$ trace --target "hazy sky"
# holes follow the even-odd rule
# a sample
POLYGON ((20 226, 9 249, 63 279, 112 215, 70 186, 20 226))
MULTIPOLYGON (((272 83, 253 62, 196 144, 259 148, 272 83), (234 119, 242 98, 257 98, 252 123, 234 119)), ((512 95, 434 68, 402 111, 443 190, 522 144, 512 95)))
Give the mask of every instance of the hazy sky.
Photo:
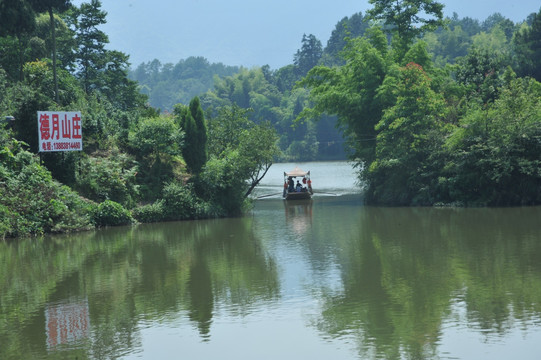
MULTIPOLYGON (((107 22, 101 29, 109 35, 109 48, 129 54, 132 67, 157 58, 163 63, 175 63, 190 56, 203 56, 211 62, 221 62, 227 65, 258 66, 268 64, 274 69, 293 63, 293 54, 300 48, 303 34, 314 34, 325 45, 336 24, 344 17, 371 8, 367 0, 191 0, 102 0, 102 9, 108 13, 107 22)), ((461 17, 470 17, 483 20, 496 11, 516 22, 523 21, 530 13, 539 11, 541 5, 539 0, 439 0, 445 4, 444 13, 450 17, 454 11, 461 17)), ((91 1, 73 0, 76 5, 91 1)))

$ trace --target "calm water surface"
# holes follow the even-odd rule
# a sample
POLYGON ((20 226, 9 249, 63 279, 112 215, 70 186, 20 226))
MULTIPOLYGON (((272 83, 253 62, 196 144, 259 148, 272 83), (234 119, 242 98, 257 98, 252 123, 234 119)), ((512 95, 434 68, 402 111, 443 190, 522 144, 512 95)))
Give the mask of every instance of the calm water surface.
POLYGON ((541 208, 465 209, 439 208, 385 208, 364 206, 352 168, 346 163, 311 163, 298 165, 311 172, 316 195, 310 202, 286 203, 280 199, 283 171, 291 170, 295 164, 275 164, 255 196, 266 196, 255 203, 254 211, 242 218, 141 225, 73 235, 0 243, 0 359, 381 359, 539 359, 541 348, 541 208))

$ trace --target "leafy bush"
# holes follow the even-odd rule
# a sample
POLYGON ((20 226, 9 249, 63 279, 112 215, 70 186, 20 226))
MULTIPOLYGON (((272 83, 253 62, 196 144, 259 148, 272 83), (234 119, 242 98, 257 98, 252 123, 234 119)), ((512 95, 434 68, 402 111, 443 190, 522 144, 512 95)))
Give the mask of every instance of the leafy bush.
POLYGON ((133 217, 138 221, 144 223, 157 222, 165 220, 164 210, 165 208, 163 200, 159 200, 151 204, 144 205, 133 210, 133 217))
POLYGON ((244 164, 245 160, 240 156, 238 151, 228 151, 226 157, 219 159, 212 157, 206 164, 203 172, 195 181, 198 193, 211 205, 206 211, 217 216, 235 216, 240 215, 245 208, 246 200, 244 194, 247 188, 246 184, 244 180, 245 175, 240 172, 245 168, 244 164))
POLYGON ((132 218, 131 213, 127 210, 120 204, 116 202, 110 200, 106 200, 99 204, 93 216, 95 224, 98 226, 110 226, 123 225, 128 224, 132 222, 132 218))
POLYGON ((0 213, 1 217, 0 226, 0 237, 11 237, 32 234, 39 234, 47 232, 64 232, 91 228, 90 218, 91 204, 85 201, 70 189, 53 180, 50 172, 39 164, 35 156, 25 151, 15 153, 4 151, 5 158, 0 165, 0 213))
POLYGON ((165 219, 170 220, 178 220, 193 219, 196 215, 197 204, 199 200, 195 194, 192 185, 190 184, 184 186, 181 184, 175 182, 171 182, 164 187, 163 193, 164 215, 165 219))
POLYGON ((11 213, 9 209, 5 206, 1 204, 0 205, 0 239, 5 239, 6 235, 9 233, 10 229, 10 225, 9 218, 11 217, 11 213))
POLYGON ((99 202, 106 200, 111 200, 119 203, 128 208, 133 207, 139 195, 139 187, 136 183, 136 175, 138 168, 134 161, 128 156, 124 154, 114 153, 107 158, 101 157, 87 158, 81 162, 81 169, 77 177, 77 190, 84 196, 92 200, 99 202))

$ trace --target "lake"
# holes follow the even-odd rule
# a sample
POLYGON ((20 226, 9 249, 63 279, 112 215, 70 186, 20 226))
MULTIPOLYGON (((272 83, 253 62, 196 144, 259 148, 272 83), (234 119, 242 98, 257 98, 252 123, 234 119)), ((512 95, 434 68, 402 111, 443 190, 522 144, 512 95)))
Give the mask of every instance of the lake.
POLYGON ((274 164, 257 191, 253 211, 241 218, 146 224, 82 233, 0 243, 0 359, 383 359, 538 359, 541 352, 541 207, 489 208, 396 208, 365 206, 353 169, 346 161, 297 164, 311 173, 315 195, 311 201, 284 202, 281 198, 284 171, 292 170, 295 164, 274 164))

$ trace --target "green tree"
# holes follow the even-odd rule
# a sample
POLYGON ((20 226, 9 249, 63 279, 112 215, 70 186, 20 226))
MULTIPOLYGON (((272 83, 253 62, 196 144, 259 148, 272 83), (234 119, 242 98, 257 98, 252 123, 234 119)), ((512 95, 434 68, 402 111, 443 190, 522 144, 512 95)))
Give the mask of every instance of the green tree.
POLYGON ((303 34, 302 43, 301 49, 297 50, 297 51, 294 57, 294 63, 296 72, 299 77, 305 76, 307 72, 315 66, 317 65, 322 56, 323 52, 321 41, 319 40, 312 34, 309 35, 303 34))
POLYGON ((396 104, 386 110, 381 120, 376 127, 377 133, 376 160, 370 164, 367 175, 369 182, 367 196, 372 201, 385 204, 405 205, 416 204, 432 204, 435 200, 435 181, 439 163, 434 159, 442 145, 443 139, 443 123, 445 104, 442 96, 434 92, 430 87, 430 79, 419 64, 410 63, 405 67, 400 69, 396 92, 396 104))
POLYGON ((343 64, 343 59, 341 59, 339 54, 346 46, 348 38, 362 37, 370 25, 368 19, 360 12, 349 17, 345 17, 336 24, 335 28, 332 32, 323 52, 323 63, 326 65, 339 64, 343 64))
POLYGON ((12 114, 17 120, 15 124, 16 137, 30 145, 30 151, 34 153, 38 153, 37 120, 36 114, 39 110, 53 108, 54 104, 53 79, 52 72, 49 66, 44 62, 39 61, 32 63, 27 63, 23 70, 25 81, 18 84, 12 88, 14 113, 12 114))
POLYGON ((534 204, 540 202, 541 162, 538 138, 541 134, 540 107, 541 85, 533 79, 515 78, 510 74, 505 74, 509 81, 501 87, 498 98, 483 107, 472 105, 472 109, 460 120, 460 125, 447 140, 450 161, 443 173, 450 196, 466 204, 477 205, 493 205, 534 204))
POLYGON ((248 128, 251 124, 249 117, 250 110, 241 108, 235 104, 231 106, 221 107, 217 116, 209 119, 209 131, 208 136, 209 152, 209 156, 222 157, 224 152, 230 147, 237 148, 240 142, 240 134, 242 130, 248 128))
POLYGON ((507 40, 511 40, 512 36, 515 31, 515 25, 510 19, 506 18, 500 13, 496 12, 485 19, 481 25, 481 30, 486 32, 490 32, 497 26, 501 28, 506 36, 507 40))
POLYGON ((485 49, 472 47, 466 57, 457 60, 456 79, 458 83, 465 86, 471 98, 477 98, 484 103, 494 100, 497 96, 497 92, 501 85, 500 75, 502 74, 504 67, 504 60, 500 53, 485 49))
POLYGON ((274 72, 273 78, 273 82, 280 92, 285 92, 289 90, 292 89, 296 82, 295 67, 293 64, 291 64, 280 68, 274 72))
POLYGON ((239 151, 243 157, 245 162, 246 173, 249 185, 244 195, 247 198, 264 177, 271 166, 279 150, 277 146, 277 135, 275 130, 269 122, 258 124, 241 132, 239 151))
POLYGON ((541 82, 541 10, 532 16, 531 26, 521 29, 515 34, 514 45, 515 57, 517 72, 520 76, 530 76, 541 82))
POLYGON ((151 155, 158 159, 162 155, 177 155, 183 142, 183 134, 175 124, 173 119, 165 116, 143 119, 139 124, 137 130, 130 135, 130 142, 133 149, 135 149, 140 156, 146 156, 151 155))
MULTIPOLYGON (((49 15, 46 13, 39 14, 36 19, 36 28, 32 41, 39 41, 43 43, 43 52, 40 56, 31 55, 30 60, 40 59, 44 57, 52 58, 55 50, 57 54, 57 69, 65 69, 73 72, 75 64, 75 59, 76 43, 73 31, 68 23, 70 10, 62 14, 54 13, 55 33, 55 42, 53 42, 49 15)), ((32 49, 33 53, 36 51, 32 49)))
POLYGON ((134 81, 128 78, 129 61, 128 63, 129 56, 119 51, 112 50, 105 53, 105 66, 101 77, 103 81, 101 91, 116 108, 125 111, 132 110, 143 106, 147 97, 139 93, 138 88, 138 84, 134 81))
POLYGON ((398 51, 399 60, 405 53, 416 37, 427 31, 433 31, 438 27, 443 25, 443 11, 444 5, 434 0, 368 0, 374 7, 366 12, 370 17, 377 20, 383 20, 384 24, 390 27, 396 36, 393 40, 398 51))
POLYGON ((31 234, 42 234, 46 232, 65 232, 90 228, 90 203, 83 201, 75 192, 53 180, 50 172, 44 167, 39 164, 39 159, 24 149, 28 146, 24 142, 14 139, 2 126, 0 128, 0 238, 19 236, 25 236, 31 234))
POLYGON ((141 120, 136 128, 129 133, 129 146, 131 150, 136 156, 140 164, 139 169, 140 173, 136 176, 139 182, 141 195, 144 200, 154 200, 162 195, 162 190, 165 184, 173 179, 173 168, 175 156, 179 154, 183 144, 184 134, 174 120, 169 116, 156 116, 141 120))
POLYGON ((504 31, 500 25, 496 25, 488 32, 482 32, 473 36, 472 41, 473 46, 479 48, 488 50, 494 52, 507 53, 509 48, 509 43, 507 39, 504 31))
POLYGON ((8 69, 10 74, 19 80, 23 80, 24 50, 24 41, 27 36, 35 27, 35 13, 30 3, 25 0, 3 0, 0 4, 0 36, 15 36, 18 42, 13 42, 8 39, 4 39, 2 46, 3 50, 0 54, 3 63, 7 63, 6 69, 8 69), (14 58, 3 56, 4 48, 15 47, 14 58))
MULTIPOLYGON (((388 99, 379 95, 378 90, 383 84, 389 66, 387 59, 387 47, 385 37, 380 28, 371 28, 366 37, 350 40, 343 54, 346 64, 341 67, 335 67, 317 66, 311 70, 299 85, 310 89, 310 98, 313 102, 313 107, 307 107, 299 114, 299 119, 316 119, 324 113, 338 116, 338 125, 343 132, 353 151, 351 157, 361 165, 371 163, 374 159, 376 139, 375 125, 380 121, 384 109, 392 99, 388 99)), ((393 87, 389 82, 386 86, 393 87)))
POLYGON ((206 121, 204 115, 203 111, 201 107, 200 101, 198 97, 194 97, 190 102, 189 107, 190 113, 191 113, 195 123, 197 142, 197 150, 199 154, 199 164, 195 166, 199 172, 206 162, 208 158, 208 147, 207 142, 208 138, 206 121))
POLYGON ((447 29, 442 29, 441 31, 427 34, 422 39, 428 43, 430 52, 434 54, 435 62, 440 66, 444 66, 449 63, 454 63, 458 57, 466 56, 471 45, 472 39, 470 35, 459 25, 456 25, 447 29))
POLYGON ((242 211, 245 204, 245 200, 265 175, 279 151, 276 144, 277 136, 274 128, 267 123, 255 124, 247 118, 249 110, 234 105, 221 109, 217 117, 209 119, 209 131, 210 157, 200 177, 199 192, 204 199, 215 204, 220 209, 218 213, 233 215, 239 215, 242 211))
POLYGON ((199 98, 195 97, 191 101, 188 107, 181 104, 176 105, 174 112, 178 122, 185 133, 185 142, 182 148, 182 154, 188 168, 193 174, 199 174, 208 159, 207 132, 207 126, 203 111, 201 107, 199 98))
POLYGON ((106 55, 105 45, 109 42, 108 37, 104 32, 98 29, 99 26, 106 23, 106 12, 101 10, 101 2, 98 0, 91 0, 91 3, 82 3, 79 9, 75 12, 76 38, 78 43, 77 60, 79 67, 77 75, 81 81, 86 93, 89 93, 95 89, 101 87, 99 73, 105 68, 106 55))
POLYGON ((190 100, 212 89, 216 81, 227 76, 231 76, 240 71, 238 67, 226 66, 221 63, 209 63, 208 60, 202 57, 188 57, 175 64, 169 63, 163 64, 157 60, 150 61, 146 63, 142 63, 128 73, 130 79, 136 80, 142 88, 142 92, 149 96, 149 102, 151 106, 164 110, 172 111, 176 103, 189 104, 190 100))
POLYGON ((70 0, 31 0, 33 7, 39 12, 47 11, 49 15, 52 43, 53 47, 52 51, 53 67, 54 87, 55 91, 55 100, 58 104, 59 100, 58 88, 57 71, 57 62, 56 39, 55 22, 53 10, 61 12, 68 10, 72 5, 70 0))

